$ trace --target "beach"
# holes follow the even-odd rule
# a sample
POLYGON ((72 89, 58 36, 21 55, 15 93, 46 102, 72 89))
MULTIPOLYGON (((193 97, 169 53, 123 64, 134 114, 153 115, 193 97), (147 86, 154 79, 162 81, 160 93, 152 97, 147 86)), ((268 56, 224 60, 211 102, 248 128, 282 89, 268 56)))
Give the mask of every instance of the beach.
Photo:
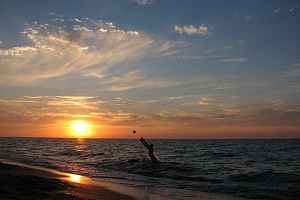
POLYGON ((53 173, 49 171, 45 170, 32 168, 10 164, 0 163, 0 199, 6 200, 7 199, 92 199, 99 199, 97 200, 106 199, 112 199, 110 200, 118 199, 131 200, 135 198, 126 195, 115 192, 100 186, 88 184, 76 183, 65 179, 64 175, 53 173))

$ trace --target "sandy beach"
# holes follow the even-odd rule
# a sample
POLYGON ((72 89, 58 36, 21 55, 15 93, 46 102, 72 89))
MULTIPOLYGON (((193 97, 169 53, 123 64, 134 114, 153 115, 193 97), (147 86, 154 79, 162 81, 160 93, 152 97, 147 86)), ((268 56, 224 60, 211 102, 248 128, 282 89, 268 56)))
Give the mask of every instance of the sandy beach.
POLYGON ((135 198, 122 194, 112 191, 100 186, 71 182, 73 181, 67 181, 67 179, 63 179, 64 175, 53 173, 49 171, 27 167, 20 166, 11 164, 0 163, 0 199, 6 200, 11 199, 80 199, 100 199, 109 199, 113 200, 116 199, 131 200, 135 198))

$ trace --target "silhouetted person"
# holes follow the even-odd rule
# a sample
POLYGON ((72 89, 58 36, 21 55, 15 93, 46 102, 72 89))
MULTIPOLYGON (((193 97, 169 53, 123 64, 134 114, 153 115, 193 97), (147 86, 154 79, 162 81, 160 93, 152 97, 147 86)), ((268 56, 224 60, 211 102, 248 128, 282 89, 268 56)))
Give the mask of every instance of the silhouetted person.
POLYGON ((156 164, 157 159, 156 158, 153 154, 153 144, 148 144, 143 138, 142 136, 140 140, 141 140, 141 141, 148 150, 149 150, 148 153, 151 159, 152 164, 156 164))

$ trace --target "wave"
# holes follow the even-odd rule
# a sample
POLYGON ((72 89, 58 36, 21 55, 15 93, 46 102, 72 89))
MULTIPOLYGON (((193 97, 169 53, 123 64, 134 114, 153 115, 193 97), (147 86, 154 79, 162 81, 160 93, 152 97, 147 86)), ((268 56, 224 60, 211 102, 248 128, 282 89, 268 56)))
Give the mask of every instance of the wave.
POLYGON ((253 182, 259 182, 264 184, 265 185, 271 185, 269 184, 275 185, 280 183, 281 184, 291 184, 295 183, 296 184, 300 184, 300 175, 293 173, 286 173, 271 171, 266 171, 264 172, 258 172, 240 173, 235 175, 231 175, 227 178, 230 180, 237 182, 248 182, 246 183, 253 182))
POLYGON ((200 182, 220 183, 223 181, 220 179, 209 178, 207 177, 199 175, 197 169, 194 168, 187 165, 183 165, 177 162, 164 162, 162 161, 158 162, 156 166, 153 166, 149 160, 145 158, 142 159, 138 158, 130 158, 132 159, 120 161, 114 164, 110 163, 106 165, 102 163, 98 163, 97 167, 105 168, 114 170, 121 171, 128 173, 141 175, 151 177, 164 178, 174 180, 200 182))
POLYGON ((162 159, 156 166, 152 166, 147 151, 138 140, 105 140, 89 139, 85 140, 63 139, 0 138, 0 158, 12 160, 30 165, 43 167, 87 176, 96 179, 107 179, 112 182, 118 182, 150 189, 156 187, 157 191, 161 188, 181 188, 196 192, 200 191, 254 199, 297 199, 300 195, 299 187, 300 183, 299 161, 295 155, 299 155, 299 140, 254 141, 244 140, 239 141, 217 140, 152 140, 156 147, 155 152, 162 159))

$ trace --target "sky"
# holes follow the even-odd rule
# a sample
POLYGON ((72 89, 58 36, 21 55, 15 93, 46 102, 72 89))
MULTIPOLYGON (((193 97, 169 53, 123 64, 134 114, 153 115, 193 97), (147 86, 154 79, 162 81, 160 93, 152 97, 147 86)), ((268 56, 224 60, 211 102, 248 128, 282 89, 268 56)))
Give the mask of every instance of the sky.
POLYGON ((0 0, 0 137, 79 137, 108 138, 140 138, 213 139, 294 138, 300 138, 300 0, 294 0, 156 0, 34 0, 0 0))

